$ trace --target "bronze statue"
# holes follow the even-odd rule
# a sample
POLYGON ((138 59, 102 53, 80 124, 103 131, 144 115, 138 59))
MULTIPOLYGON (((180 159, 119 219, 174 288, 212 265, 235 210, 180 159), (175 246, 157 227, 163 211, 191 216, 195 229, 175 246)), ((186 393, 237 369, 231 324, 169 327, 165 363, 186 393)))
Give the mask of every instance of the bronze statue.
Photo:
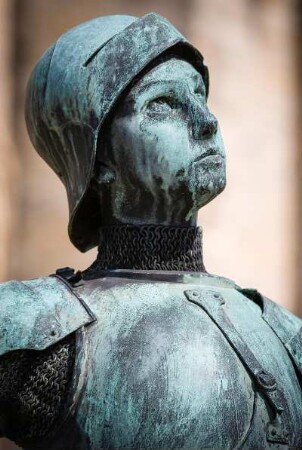
POLYGON ((81 252, 99 245, 98 259, 82 273, 65 267, 49 277, 22 282, 12 281, 1 285, 0 431, 27 450, 176 449, 302 449, 302 321, 255 290, 241 288, 230 280, 206 273, 202 257, 201 231, 196 225, 197 211, 223 191, 225 184, 225 153, 217 120, 207 107, 209 87, 208 71, 199 52, 165 19, 153 13, 140 18, 125 16, 100 17, 75 27, 60 37, 44 54, 34 70, 28 86, 26 116, 29 133, 36 150, 58 175, 66 187, 70 210, 69 237, 81 252))

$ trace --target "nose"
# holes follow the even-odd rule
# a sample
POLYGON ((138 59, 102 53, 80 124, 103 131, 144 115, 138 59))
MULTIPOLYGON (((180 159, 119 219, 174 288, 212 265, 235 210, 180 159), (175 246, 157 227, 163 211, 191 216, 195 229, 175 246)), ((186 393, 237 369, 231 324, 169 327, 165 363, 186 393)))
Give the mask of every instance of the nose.
POLYGON ((200 135, 201 133, 201 137, 207 139, 213 136, 217 131, 218 126, 218 122, 214 115, 210 113, 206 116, 206 117, 201 126, 200 132, 196 134, 200 135))
POLYGON ((201 105, 195 102, 191 105, 190 112, 192 127, 192 134, 194 139, 197 140, 208 139, 215 135, 217 131, 218 127, 218 121, 214 115, 209 111, 207 105, 201 105))

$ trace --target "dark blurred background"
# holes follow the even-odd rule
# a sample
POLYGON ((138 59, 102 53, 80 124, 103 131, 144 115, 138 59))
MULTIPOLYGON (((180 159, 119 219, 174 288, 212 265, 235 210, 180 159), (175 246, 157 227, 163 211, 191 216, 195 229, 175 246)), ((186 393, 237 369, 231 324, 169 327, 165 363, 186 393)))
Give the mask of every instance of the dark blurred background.
MULTIPOLYGON (((23 113, 26 82, 35 63, 44 50, 61 34, 72 26, 99 15, 116 14, 142 15, 153 10, 166 17, 201 50, 209 67, 211 79, 210 106, 219 119, 228 153, 228 187, 220 197, 200 212, 200 223, 204 229, 204 257, 208 271, 235 279, 237 283, 246 287, 255 287, 296 313, 302 315, 302 167, 301 85, 302 79, 301 3, 297 0, 181 0, 106 0, 0 0, 0 104, 1 108, 0 157, 0 281, 13 278, 20 279, 47 275, 58 267, 67 265, 83 268, 93 261, 95 250, 83 255, 73 248, 67 237, 67 203, 64 189, 57 178, 36 154, 27 137, 23 113)), ((2 448, 10 448, 7 442, 2 448)))

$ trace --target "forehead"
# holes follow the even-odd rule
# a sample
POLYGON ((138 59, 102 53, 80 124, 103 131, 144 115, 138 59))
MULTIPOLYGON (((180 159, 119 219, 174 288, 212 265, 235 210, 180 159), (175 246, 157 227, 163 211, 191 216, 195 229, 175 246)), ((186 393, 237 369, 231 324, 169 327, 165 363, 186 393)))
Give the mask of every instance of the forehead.
POLYGON ((201 74, 187 61, 176 58, 172 58, 168 60, 160 63, 154 67, 140 79, 138 83, 139 87, 142 87, 151 83, 155 81, 186 82, 198 83, 203 82, 201 74))

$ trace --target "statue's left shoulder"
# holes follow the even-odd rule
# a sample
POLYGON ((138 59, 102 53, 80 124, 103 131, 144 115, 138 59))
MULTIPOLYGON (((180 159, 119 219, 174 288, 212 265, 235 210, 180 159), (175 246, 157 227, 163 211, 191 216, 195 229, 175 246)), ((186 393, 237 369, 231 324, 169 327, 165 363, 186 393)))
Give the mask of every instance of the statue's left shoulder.
POLYGON ((291 357, 297 369, 302 377, 302 320, 285 308, 259 293, 256 289, 247 289, 237 288, 241 293, 256 303, 261 307, 263 320, 268 324, 284 345, 291 357))

